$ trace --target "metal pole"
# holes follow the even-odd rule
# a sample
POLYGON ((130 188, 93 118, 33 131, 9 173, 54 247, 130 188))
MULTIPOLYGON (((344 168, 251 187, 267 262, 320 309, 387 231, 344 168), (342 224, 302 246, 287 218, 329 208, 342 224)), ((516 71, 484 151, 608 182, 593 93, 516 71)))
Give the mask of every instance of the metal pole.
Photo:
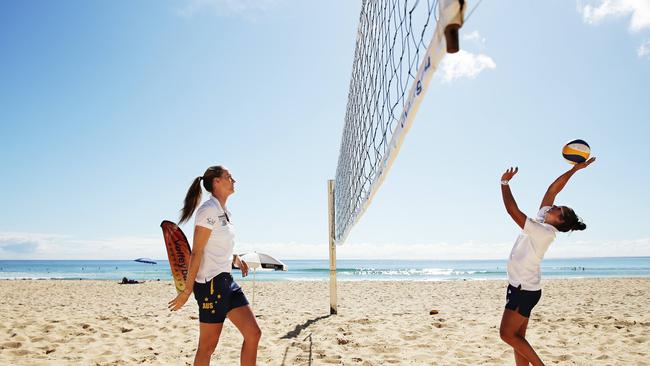
POLYGON ((332 315, 337 314, 337 294, 336 271, 336 246, 334 238, 335 234, 334 190, 334 180, 328 180, 328 193, 329 231, 329 241, 330 287, 330 314, 332 315))

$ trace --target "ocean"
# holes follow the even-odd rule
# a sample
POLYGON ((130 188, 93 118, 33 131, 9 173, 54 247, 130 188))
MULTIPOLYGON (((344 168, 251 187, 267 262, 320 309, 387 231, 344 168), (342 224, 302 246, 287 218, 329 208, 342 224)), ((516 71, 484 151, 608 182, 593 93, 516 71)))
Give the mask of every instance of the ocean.
MULTIPOLYGON (((506 279, 506 260, 337 260, 337 280, 342 281, 383 281, 402 280, 427 281, 506 279)), ((124 277, 141 281, 172 280, 167 260, 156 260, 157 264, 146 264, 128 260, 0 260, 0 279, 63 279, 86 280, 120 280, 124 277)), ((557 278, 605 278, 628 277, 650 277, 650 257, 609 257, 597 258, 545 259, 542 263, 542 279, 557 278)), ((255 276, 257 281, 326 281, 329 277, 329 260, 285 260, 289 271, 282 272, 278 271, 258 270, 255 276)), ((252 274, 246 278, 242 278, 238 270, 233 270, 233 274, 237 281, 249 281, 253 278, 252 274)))

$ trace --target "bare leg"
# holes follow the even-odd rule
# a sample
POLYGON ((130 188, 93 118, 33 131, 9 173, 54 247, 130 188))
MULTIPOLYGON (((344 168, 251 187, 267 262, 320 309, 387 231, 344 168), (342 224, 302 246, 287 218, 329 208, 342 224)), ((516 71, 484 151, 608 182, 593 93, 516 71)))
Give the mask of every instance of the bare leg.
POLYGON ((528 319, 515 311, 509 309, 505 309, 502 318, 500 329, 500 335, 502 340, 513 347, 513 350, 534 366, 543 366, 543 363, 530 344, 526 340, 526 339, 518 334, 521 327, 528 319))
POLYGON ((238 307, 228 312, 227 317, 238 329, 244 337, 241 353, 241 366, 255 366, 257 353, 258 344, 261 337, 261 331, 249 305, 244 306, 238 307))
MULTIPOLYGON (((515 350, 514 353, 516 366, 528 366, 529 362, 525 357, 515 350)), ((517 335, 523 339, 525 339, 525 336, 529 318, 525 318, 525 320, 520 327, 517 332, 517 335)))
POLYGON ((214 324, 210 323, 199 323, 200 327, 199 342, 194 360, 194 366, 206 366, 210 364, 210 359, 215 350, 223 327, 223 323, 218 323, 214 324))

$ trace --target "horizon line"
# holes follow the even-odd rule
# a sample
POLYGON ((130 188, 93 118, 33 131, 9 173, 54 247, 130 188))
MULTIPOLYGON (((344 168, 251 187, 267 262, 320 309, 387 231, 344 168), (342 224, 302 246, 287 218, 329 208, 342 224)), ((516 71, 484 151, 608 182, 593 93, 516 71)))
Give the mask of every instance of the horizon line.
MULTIPOLYGON (((361 260, 370 261, 374 260, 381 261, 464 261, 474 261, 497 260, 502 260, 507 261, 507 258, 485 258, 481 259, 475 258, 463 259, 459 258, 453 259, 420 259, 398 258, 394 259, 378 258, 337 258, 337 260, 361 260)), ((54 261, 130 261, 135 261, 135 259, 106 259, 88 258, 84 259, 72 258, 63 258, 49 259, 36 258, 32 259, 0 259, 0 262, 5 261, 45 261, 49 260, 54 261)), ((640 255, 638 256, 602 256, 580 257, 549 257, 543 259, 588 259, 611 258, 650 258, 650 255, 640 255)), ((291 258, 282 260, 300 261, 317 260, 329 260, 329 258, 291 258)), ((168 261, 168 259, 151 259, 157 261, 168 261)))

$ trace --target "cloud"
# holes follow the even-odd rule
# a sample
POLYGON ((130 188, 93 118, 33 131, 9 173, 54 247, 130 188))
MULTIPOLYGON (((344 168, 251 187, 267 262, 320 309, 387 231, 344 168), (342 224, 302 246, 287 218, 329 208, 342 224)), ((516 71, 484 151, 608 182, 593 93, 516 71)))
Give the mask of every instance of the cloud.
POLYGON ((553 244, 547 253, 546 257, 555 258, 588 257, 614 257, 627 256, 631 257, 644 256, 650 256, 650 238, 645 238, 630 240, 608 241, 572 241, 565 237, 553 244))
POLYGON ((464 50, 461 50, 457 53, 448 55, 442 60, 440 68, 441 70, 443 82, 450 82, 456 79, 465 77, 471 79, 476 77, 481 72, 486 69, 492 69, 496 68, 496 64, 492 58, 484 54, 474 54, 464 50))
POLYGON ((473 241, 458 243, 437 242, 439 243, 385 244, 361 243, 348 243, 341 247, 337 248, 339 255, 342 259, 378 259, 441 260, 464 259, 499 259, 507 257, 512 246, 512 242, 503 242, 499 243, 483 244, 473 241))
MULTIPOLYGON (((146 257, 166 260, 167 256, 162 236, 148 237, 129 236, 99 239, 80 239, 62 235, 34 233, 0 233, 0 258, 8 260, 15 259, 99 259, 103 260, 120 259, 134 259, 138 257, 146 257)), ((337 259, 426 259, 430 260, 475 259, 507 259, 513 244, 512 240, 501 242, 487 243, 473 240, 465 242, 385 243, 352 242, 337 247, 337 259)), ((563 236, 558 238, 546 254, 547 258, 601 257, 628 256, 650 256, 650 238, 614 241, 573 241, 570 236, 563 236)), ((326 242, 318 243, 280 242, 276 243, 247 243, 237 242, 234 249, 238 253, 253 251, 268 253, 279 259, 328 259, 328 246, 326 242)))
POLYGON ((484 45, 486 42, 486 38, 481 36, 479 32, 475 30, 463 36, 463 40, 473 42, 479 45, 484 45))
POLYGON ((188 0, 183 8, 179 9, 178 14, 184 17, 191 17, 199 13, 208 12, 221 16, 242 16, 250 20, 254 20, 256 16, 277 5, 278 0, 188 0))
POLYGON ((8 252, 19 253, 31 253, 35 252, 38 247, 38 243, 31 241, 15 241, 11 242, 0 242, 0 250, 8 252))
MULTIPOLYGON (((337 259, 343 259, 469 259, 497 259, 507 257, 513 243, 509 242, 485 244, 481 244, 471 241, 463 243, 414 243, 410 244, 384 243, 369 243, 365 242, 349 243, 337 247, 337 259)), ((292 259, 327 259, 329 255, 327 243, 303 243, 289 242, 287 243, 239 243, 235 244, 235 250, 240 253, 255 251, 269 254, 281 260, 292 259)))
MULTIPOLYGON (((578 11, 582 13, 583 19, 586 23, 595 25, 608 18, 613 18, 630 17, 630 22, 628 26, 629 31, 636 33, 650 28, 650 1, 646 0, 599 0, 594 4, 592 0, 590 4, 584 5, 582 1, 578 0, 578 11)), ((647 57, 650 52, 650 45, 648 40, 637 48, 637 54, 639 58, 647 57)))
POLYGON ((328 258, 328 248, 327 243, 308 243, 286 242, 284 243, 236 243, 235 247, 235 251, 239 253, 243 253, 251 251, 255 251, 269 254, 280 259, 321 259, 328 258))
POLYGON ((22 233, 9 232, 0 234, 0 258, 6 259, 128 259, 140 257, 163 258, 167 257, 162 237, 121 237, 97 239, 81 239, 65 235, 34 233, 22 233))
MULTIPOLYGON (((341 258, 356 259, 439 259, 443 260, 454 259, 507 259, 514 241, 491 243, 486 243, 474 241, 460 243, 433 243, 411 244, 388 244, 350 243, 336 249, 341 258)), ((632 240, 610 241, 571 241, 569 237, 559 237, 546 254, 547 258, 605 257, 626 256, 650 256, 650 238, 645 238, 632 240)))
MULTIPOLYGON (((337 259, 397 259, 404 260, 425 259, 430 260, 485 259, 507 259, 514 241, 510 241, 490 243, 471 241, 456 243, 438 242, 420 243, 369 243, 365 242, 348 243, 337 247, 337 259)), ((650 256, 650 238, 645 238, 633 240, 609 241, 572 241, 570 236, 563 236, 558 238, 548 251, 546 257, 551 258, 638 256, 650 256)), ((238 252, 255 251, 268 253, 279 259, 328 259, 328 248, 326 243, 253 243, 243 244, 239 243, 234 247, 238 252)))
POLYGON ((617 18, 631 16, 629 30, 633 32, 637 32, 650 27, 650 1, 646 0, 599 0, 596 5, 592 5, 593 1, 589 4, 583 6, 581 1, 578 2, 578 10, 582 13, 584 21, 589 24, 597 24, 607 18, 617 18))
POLYGON ((643 57, 650 59, 650 39, 649 39, 639 46, 637 50, 637 54, 639 58, 645 58, 643 57))
POLYGON ((10 259, 16 256, 21 256, 36 253, 50 242, 50 241, 62 238, 62 236, 53 234, 29 233, 11 232, 0 233, 0 256, 6 259, 10 259))

